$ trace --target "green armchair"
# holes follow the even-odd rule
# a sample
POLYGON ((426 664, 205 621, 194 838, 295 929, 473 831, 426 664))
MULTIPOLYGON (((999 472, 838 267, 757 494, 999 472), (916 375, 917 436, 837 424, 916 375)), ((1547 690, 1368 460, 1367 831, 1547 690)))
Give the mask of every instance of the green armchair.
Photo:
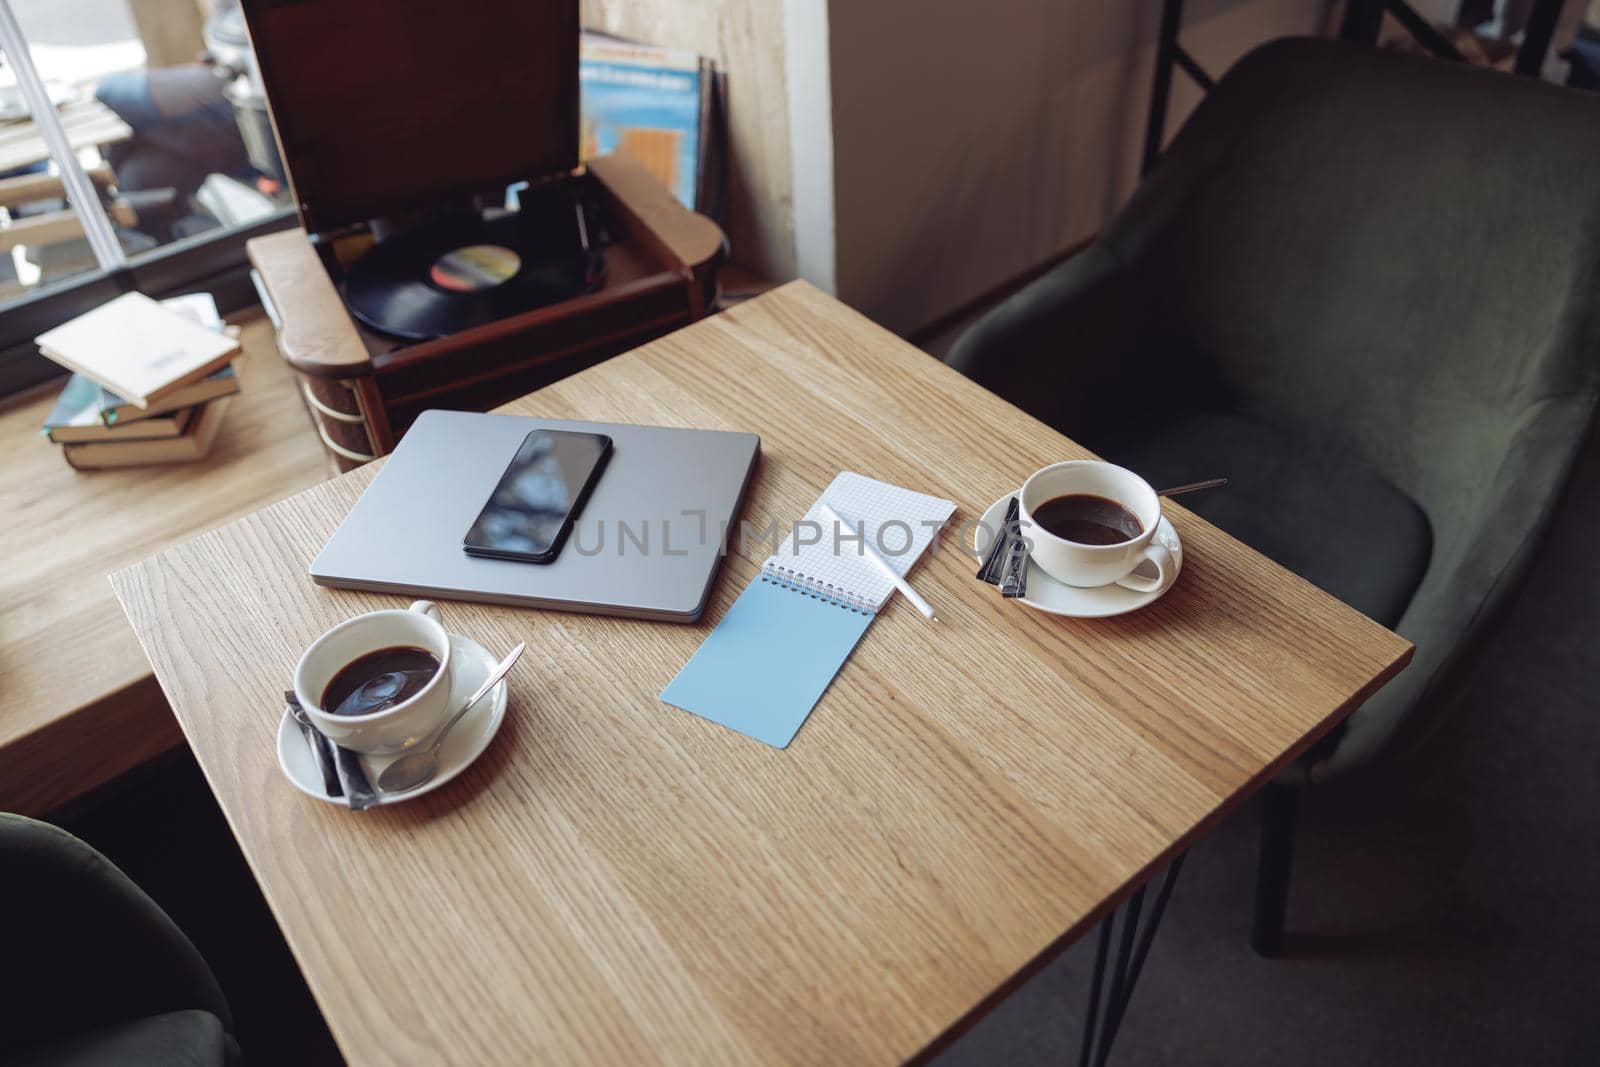
POLYGON ((67 1067, 153 1063, 197 1067, 241 1062, 227 1002, 202 957, 166 914, 113 864, 80 840, 52 825, 0 812, 0 914, 4 932, 0 939, 0 999, 7 1020, 0 1060, 7 1064, 67 1067))
POLYGON ((1399 737, 1419 737, 1448 710, 1448 690, 1476 635, 1522 574, 1588 431, 1597 401, 1597 299, 1600 295, 1600 97, 1450 63, 1318 39, 1272 42, 1242 59, 1204 100, 1156 168, 1093 245, 995 308, 958 340, 949 363, 1094 450, 1162 485, 1227 475, 1230 487, 1184 501, 1193 510, 1416 643, 1412 666, 1351 715, 1346 725, 1268 788, 1253 942, 1267 956, 1280 949, 1297 786, 1325 782, 1366 764, 1399 737))

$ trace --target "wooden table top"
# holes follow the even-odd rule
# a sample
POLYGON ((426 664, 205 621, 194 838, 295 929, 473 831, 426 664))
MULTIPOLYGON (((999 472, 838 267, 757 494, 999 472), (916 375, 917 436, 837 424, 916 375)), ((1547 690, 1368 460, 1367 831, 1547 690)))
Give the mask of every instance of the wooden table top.
POLYGON ((151 674, 151 669, 106 580, 108 572, 324 480, 330 473, 319 439, 307 424, 292 374, 273 351, 272 326, 263 316, 246 324, 242 333, 241 394, 232 401, 212 454, 199 463, 79 472, 39 432, 59 392, 59 384, 0 410, 0 437, 5 457, 0 486, 0 539, 7 563, 0 571, 0 810, 40 814, 183 740, 151 674))
MULTIPOLYGON (((286 683, 301 650, 331 623, 403 599, 314 587, 305 568, 374 474, 371 465, 118 573, 112 581, 344 1054, 354 1063, 453 1062, 644 1063, 894 1063, 915 1055, 980 1011, 1021 972, 1062 948, 1403 666, 1410 645, 1175 505, 1168 512, 1186 544, 1185 572, 1167 597, 1133 616, 1090 622, 1044 616, 1002 601, 950 539, 911 575, 941 616, 933 625, 896 597, 875 622, 790 748, 779 751, 659 702, 657 696, 752 577, 759 561, 729 557, 703 623, 690 626, 445 603, 445 623, 499 651, 526 639, 531 651, 513 673, 509 721, 483 758, 449 786, 411 802, 357 814, 305 798, 279 775, 274 744, 286 683)), ((512 403, 516 414, 758 431, 763 453, 743 513, 756 524, 796 519, 841 468, 957 500, 956 524, 973 519, 1036 467, 1086 451, 814 289, 796 282, 512 403)))

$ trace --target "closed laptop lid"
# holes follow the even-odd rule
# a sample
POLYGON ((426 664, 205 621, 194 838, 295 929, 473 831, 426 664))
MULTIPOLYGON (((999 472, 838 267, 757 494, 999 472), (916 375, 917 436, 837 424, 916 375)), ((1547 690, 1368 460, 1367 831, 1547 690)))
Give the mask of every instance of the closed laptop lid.
POLYGON ((420 596, 689 622, 701 616, 721 560, 725 530, 737 546, 738 507, 759 448, 755 434, 429 410, 420 416, 310 567, 311 576, 321 585, 420 596), (548 565, 467 556, 461 542, 523 441, 535 428, 609 434, 614 451, 557 559, 548 565))

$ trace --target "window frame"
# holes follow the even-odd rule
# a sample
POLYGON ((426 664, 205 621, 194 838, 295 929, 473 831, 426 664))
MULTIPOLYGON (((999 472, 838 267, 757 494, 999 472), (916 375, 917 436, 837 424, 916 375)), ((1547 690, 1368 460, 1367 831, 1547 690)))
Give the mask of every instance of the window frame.
POLYGON ((34 121, 61 176, 69 205, 82 222, 99 267, 28 292, 0 308, 0 401, 67 373, 64 368, 40 354, 33 338, 126 292, 138 291, 157 299, 198 291, 210 291, 223 315, 260 302, 250 281, 245 244, 251 238, 297 225, 297 211, 286 206, 243 227, 224 227, 173 241, 129 258, 115 240, 110 219, 81 164, 47 95, 25 36, 7 0, 0 0, 0 46, 14 70, 34 121))

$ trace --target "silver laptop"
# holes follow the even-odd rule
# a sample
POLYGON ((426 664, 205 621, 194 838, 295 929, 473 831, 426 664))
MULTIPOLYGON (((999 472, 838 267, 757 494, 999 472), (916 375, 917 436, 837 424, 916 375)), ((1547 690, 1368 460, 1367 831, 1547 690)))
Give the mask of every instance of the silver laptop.
POLYGON ((683 622, 700 619, 720 564, 725 531, 733 531, 727 543, 737 544, 737 512, 760 446, 755 434, 428 410, 417 419, 359 501, 310 566, 311 577, 321 586, 683 622), (555 562, 540 564, 474 557, 463 552, 463 539, 527 435, 538 428, 607 434, 614 449, 555 562))

